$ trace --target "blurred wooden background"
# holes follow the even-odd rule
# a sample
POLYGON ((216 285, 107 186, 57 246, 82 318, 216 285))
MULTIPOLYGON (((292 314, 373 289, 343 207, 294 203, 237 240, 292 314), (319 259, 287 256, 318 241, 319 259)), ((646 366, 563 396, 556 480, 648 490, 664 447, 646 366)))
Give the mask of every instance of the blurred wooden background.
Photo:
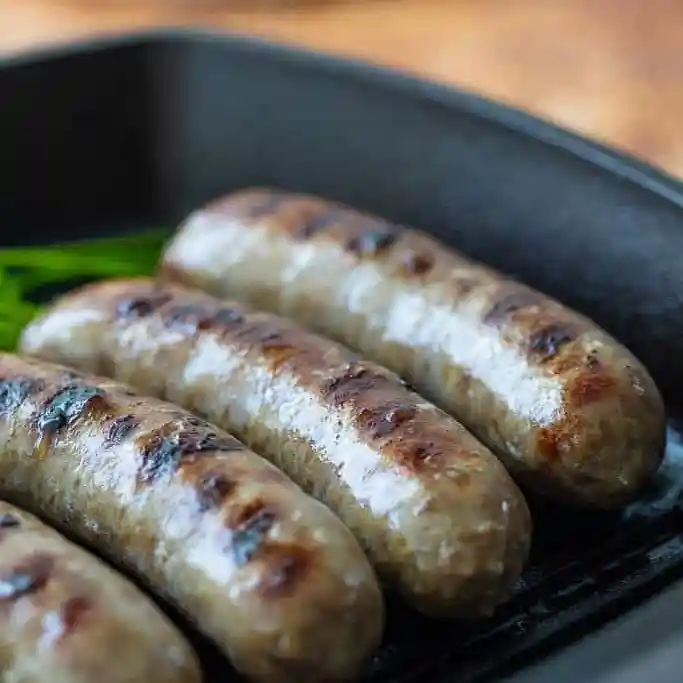
POLYGON ((299 3, 258 0, 0 0, 0 52, 26 49, 38 44, 70 40, 98 33, 162 25, 198 25, 244 32, 391 65, 440 81, 461 85, 516 105, 634 153, 683 177, 683 0, 305 0, 299 3))

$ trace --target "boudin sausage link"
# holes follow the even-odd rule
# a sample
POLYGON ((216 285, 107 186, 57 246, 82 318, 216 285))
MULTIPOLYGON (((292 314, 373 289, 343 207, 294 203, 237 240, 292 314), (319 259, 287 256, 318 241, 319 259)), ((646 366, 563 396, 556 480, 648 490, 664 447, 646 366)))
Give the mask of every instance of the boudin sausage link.
POLYGON ((379 642, 383 623, 382 599, 372 567, 350 532, 329 510, 305 494, 280 471, 225 432, 172 405, 139 396, 120 383, 85 376, 64 367, 4 354, 0 356, 0 494, 22 507, 40 511, 139 576, 153 590, 170 601, 226 652, 239 671, 259 682, 343 681, 353 678, 379 642))
POLYGON ((356 349, 408 379, 418 391, 457 418, 496 453, 521 482, 562 501, 604 508, 619 506, 632 497, 660 464, 665 440, 665 414, 660 394, 646 370, 629 352, 590 321, 541 294, 461 256, 429 236, 326 201, 279 191, 251 190, 230 195, 192 214, 164 252, 160 276, 198 286, 216 295, 241 299, 259 308, 288 316, 356 349))
POLYGON ((206 416, 270 459, 309 492, 331 507, 362 541, 379 572, 420 609, 429 614, 467 617, 487 615, 509 596, 527 558, 530 542, 530 516, 522 495, 500 462, 456 421, 405 387, 393 373, 363 360, 342 347, 273 315, 249 311, 234 303, 226 304, 206 294, 171 285, 157 286, 152 279, 110 281, 87 286, 62 298, 26 330, 21 344, 25 352, 100 374, 105 373, 206 416))
POLYGON ((5 502, 0 502, 0 679, 19 683, 130 683, 135 680, 153 683, 199 683, 201 676, 198 662, 190 647, 164 614, 130 582, 96 558, 74 544, 27 512, 5 502))

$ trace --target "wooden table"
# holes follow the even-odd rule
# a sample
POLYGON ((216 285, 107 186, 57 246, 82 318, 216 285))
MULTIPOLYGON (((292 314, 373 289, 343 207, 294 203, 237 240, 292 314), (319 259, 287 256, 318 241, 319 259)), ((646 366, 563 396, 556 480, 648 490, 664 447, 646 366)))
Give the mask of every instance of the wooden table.
POLYGON ((391 65, 437 80, 457 84, 509 102, 630 151, 683 177, 683 3, 676 0, 357 0, 329 2, 311 0, 289 8, 255 9, 258 0, 213 0, 200 10, 201 0, 150 0, 82 0, 76 1, 0 0, 0 51, 23 49, 45 42, 67 41, 98 33, 162 25, 197 25, 245 32, 391 65))

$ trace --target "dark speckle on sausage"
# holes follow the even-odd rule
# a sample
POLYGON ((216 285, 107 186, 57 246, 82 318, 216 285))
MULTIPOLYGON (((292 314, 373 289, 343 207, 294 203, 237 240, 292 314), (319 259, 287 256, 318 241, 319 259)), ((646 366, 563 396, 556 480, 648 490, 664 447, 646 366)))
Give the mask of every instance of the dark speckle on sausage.
POLYGON ((43 588, 49 580, 54 566, 54 559, 49 555, 42 553, 36 553, 14 567, 10 572, 0 573, 0 603, 13 601, 23 596, 37 592, 43 588))
POLYGON ((140 422, 138 418, 130 414, 117 417, 110 421, 104 439, 105 446, 113 446, 121 444, 130 433, 139 426, 140 422))
POLYGON ((244 314, 236 308, 222 306, 215 314, 212 320, 215 325, 223 326, 227 326, 239 324, 244 321, 244 314))
POLYGON ((555 356, 560 351, 562 347, 576 339, 576 330, 571 326, 564 325, 557 323, 553 323, 532 334, 529 340, 529 348, 531 352, 542 360, 547 360, 555 356))
POLYGON ((99 388, 90 386, 69 385, 59 390, 52 398, 45 403, 38 418, 38 426, 42 433, 53 433, 72 423, 84 414, 93 400, 100 399, 104 396, 104 392, 99 388))
POLYGON ((543 302, 543 297, 534 291, 523 288, 516 288, 511 291, 508 291, 495 301, 483 318, 483 322, 488 325, 497 326, 506 323, 510 315, 520 310, 534 306, 538 306, 543 302))
POLYGON ((245 446, 229 435, 220 436, 209 429, 198 428, 191 425, 178 425, 170 430, 168 424, 160 429, 147 435, 142 439, 138 441, 141 457, 141 461, 138 478, 142 484, 151 484, 164 475, 173 474, 179 469, 185 460, 191 463, 199 455, 207 452, 244 450, 245 446))

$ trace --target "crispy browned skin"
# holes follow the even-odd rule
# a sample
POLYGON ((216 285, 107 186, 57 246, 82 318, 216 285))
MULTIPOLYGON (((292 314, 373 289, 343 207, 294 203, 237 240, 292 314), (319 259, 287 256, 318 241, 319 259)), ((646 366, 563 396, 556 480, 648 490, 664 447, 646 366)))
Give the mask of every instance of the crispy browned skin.
POLYGON ((419 608, 432 615, 485 616, 509 596, 527 558, 530 542, 530 516, 522 495, 500 462, 456 421, 405 387, 395 375, 335 344, 274 315, 250 311, 199 292, 142 279, 105 282, 85 287, 63 298, 25 331, 21 345, 26 352, 98 373, 106 373, 201 414, 235 434, 290 475, 297 483, 331 507, 362 541, 376 567, 419 608))
POLYGON ((136 681, 167 683, 199 683, 201 675, 195 655, 178 631, 152 602, 128 581, 94 557, 72 543, 28 513, 5 502, 0 502, 0 677, 4 681, 22 683, 129 683, 136 681))
POLYGON ((408 379, 421 393, 455 416, 496 452, 519 480, 545 494, 567 502, 605 508, 623 505, 660 465, 665 439, 665 414, 660 394, 645 368, 626 350, 593 323, 543 295, 463 257, 426 235, 320 199, 267 190, 250 190, 229 195, 190 216, 162 257, 160 276, 200 287, 214 294, 238 298, 261 308, 292 318, 354 348, 408 379))
POLYGON ((371 567, 349 530, 325 507, 302 492, 286 476, 228 434, 170 404, 142 397, 112 381, 80 375, 60 366, 4 355, 0 357, 0 493, 26 508, 39 510, 141 577, 155 591, 171 601, 222 647, 242 673, 263 682, 341 681, 353 678, 379 642, 383 620, 382 598, 371 567))

